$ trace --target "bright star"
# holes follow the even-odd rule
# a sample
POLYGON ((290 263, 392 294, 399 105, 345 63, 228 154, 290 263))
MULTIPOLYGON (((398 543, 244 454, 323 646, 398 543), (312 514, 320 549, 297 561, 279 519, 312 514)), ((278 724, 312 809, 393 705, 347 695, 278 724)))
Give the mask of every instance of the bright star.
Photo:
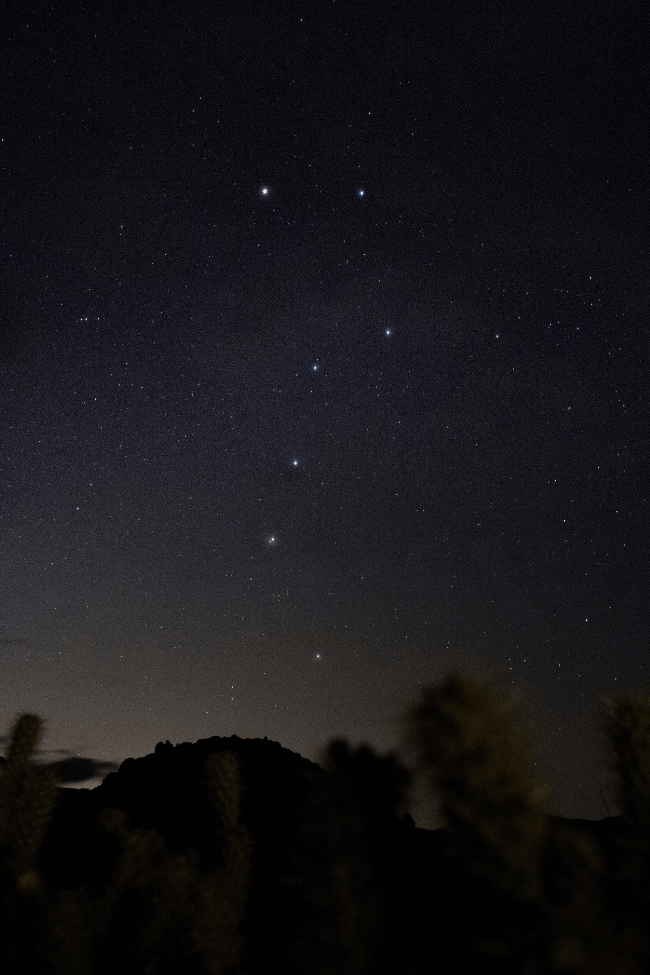
POLYGON ((269 187, 267 186, 263 186, 260 191, 261 195, 264 196, 268 196, 270 192, 269 187))
POLYGON ((365 192, 363 189, 360 189, 358 192, 359 197, 364 196, 365 192))
POLYGON ((386 336, 390 336, 391 334, 391 329, 386 329, 385 332, 386 336))
POLYGON ((294 459, 292 463, 292 464, 294 467, 298 466, 298 460, 296 459, 294 459))

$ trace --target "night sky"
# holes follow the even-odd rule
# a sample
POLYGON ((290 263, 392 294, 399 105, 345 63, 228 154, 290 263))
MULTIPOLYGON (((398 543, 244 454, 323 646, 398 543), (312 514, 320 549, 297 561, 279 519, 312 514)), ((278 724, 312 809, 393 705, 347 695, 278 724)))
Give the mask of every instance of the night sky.
POLYGON ((312 759, 334 735, 385 750, 396 745, 390 723, 407 696, 458 668, 477 666, 522 695, 558 814, 599 818, 617 811, 597 709, 599 700, 648 683, 649 504, 650 70, 646 6, 551 3, 284 2, 15 4, 2 18, 0 121, 0 732, 23 710, 46 719, 43 759, 69 754, 116 762, 152 751, 158 740, 193 741, 213 735, 266 736, 312 759))

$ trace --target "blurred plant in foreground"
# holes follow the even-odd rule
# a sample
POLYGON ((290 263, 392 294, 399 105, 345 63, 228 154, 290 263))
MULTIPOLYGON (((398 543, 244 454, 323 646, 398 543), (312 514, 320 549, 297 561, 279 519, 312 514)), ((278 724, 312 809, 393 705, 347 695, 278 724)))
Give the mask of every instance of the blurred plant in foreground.
POLYGON ((5 762, 0 767, 0 846, 3 870, 10 874, 18 890, 25 892, 38 889, 39 879, 35 867, 36 857, 46 832, 56 800, 56 780, 51 771, 32 765, 31 760, 42 734, 43 722, 40 717, 30 714, 23 714, 17 718, 10 732, 8 750, 5 762))
MULTIPOLYGON (((448 853, 469 877, 481 878, 489 918, 489 889, 505 897, 510 905, 502 918, 491 918, 492 930, 475 932, 477 952, 499 960, 500 970, 537 975, 587 975, 641 972, 641 942, 631 937, 621 938, 604 908, 601 883, 603 866, 599 853, 588 837, 561 830, 550 831, 546 803, 548 795, 536 777, 524 721, 516 706, 487 679, 471 673, 454 673, 442 685, 426 688, 405 706, 398 720, 403 744, 414 756, 416 770, 440 802, 441 811, 448 820, 448 853)), ((620 757, 618 772, 642 840, 635 841, 636 853, 648 841, 650 724, 648 706, 640 698, 619 703, 618 718, 609 726, 620 757)))

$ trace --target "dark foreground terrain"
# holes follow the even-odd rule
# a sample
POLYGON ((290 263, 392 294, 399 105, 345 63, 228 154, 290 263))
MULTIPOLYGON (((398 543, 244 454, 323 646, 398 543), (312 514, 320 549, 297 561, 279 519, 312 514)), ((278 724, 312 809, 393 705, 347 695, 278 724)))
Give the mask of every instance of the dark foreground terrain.
POLYGON ((596 822, 548 818, 546 913, 540 916, 538 903, 525 903, 451 853, 451 827, 431 831, 415 828, 411 817, 396 814, 406 777, 395 761, 338 743, 331 752, 332 762, 327 771, 270 740, 241 740, 235 736, 175 745, 160 742, 152 755, 126 761, 95 790, 60 789, 37 862, 40 884, 31 915, 21 906, 14 916, 27 945, 11 951, 5 970, 20 969, 35 950, 40 971, 177 973, 231 971, 267 975, 269 968, 286 973, 379 973, 580 971, 580 946, 565 938, 565 961, 545 962, 549 929, 575 926, 588 941, 602 937, 601 957, 622 958, 620 972, 645 971, 644 954, 625 932, 638 904, 620 853, 625 830, 622 816, 596 822), (188 915, 218 913, 216 947, 194 950, 188 915), (206 758, 227 753, 237 756, 235 778, 206 779, 206 758), (45 949, 34 947, 41 938, 49 942, 45 949), (221 903, 235 905, 224 914, 221 903))

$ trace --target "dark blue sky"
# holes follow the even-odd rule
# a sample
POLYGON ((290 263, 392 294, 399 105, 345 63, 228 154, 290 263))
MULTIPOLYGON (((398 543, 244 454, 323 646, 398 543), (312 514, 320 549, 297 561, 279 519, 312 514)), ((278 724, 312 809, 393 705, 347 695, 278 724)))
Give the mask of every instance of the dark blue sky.
POLYGON ((613 806, 596 703, 626 685, 648 685, 648 63, 641 6, 572 21, 563 5, 522 13, 521 5, 408 4, 136 4, 94 12, 70 3, 16 11, 2 41, 2 241, 0 561, 0 713, 6 729, 18 711, 36 711, 48 721, 45 747, 112 761, 149 752, 159 739, 192 740, 213 735, 269 736, 311 758, 335 734, 388 748, 390 723, 406 694, 474 662, 523 691, 562 814, 602 817, 601 786, 613 806))

